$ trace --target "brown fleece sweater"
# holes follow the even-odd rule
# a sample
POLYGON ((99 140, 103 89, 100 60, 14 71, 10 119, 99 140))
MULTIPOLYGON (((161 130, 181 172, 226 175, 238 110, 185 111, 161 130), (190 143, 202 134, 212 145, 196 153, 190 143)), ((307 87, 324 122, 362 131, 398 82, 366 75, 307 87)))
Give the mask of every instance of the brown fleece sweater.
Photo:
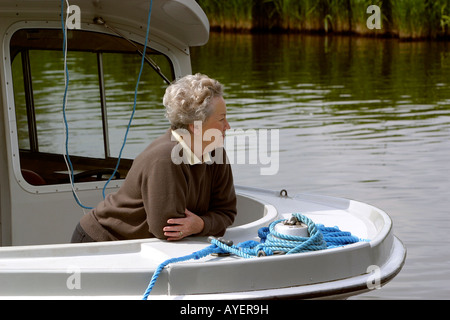
POLYGON ((166 226, 168 218, 177 218, 184 217, 185 208, 201 217, 204 222, 204 230, 197 236, 205 236, 209 235, 218 236, 223 235, 227 227, 233 223, 236 213, 236 198, 232 175, 231 166, 225 162, 217 163, 201 163, 192 165, 184 163, 174 164, 171 158, 171 152, 178 142, 173 140, 170 129, 165 134, 153 141, 134 161, 123 184, 117 192, 107 195, 104 201, 100 202, 97 207, 82 217, 80 224, 87 234, 96 241, 135 239, 156 237, 162 239, 166 238, 162 229, 166 226))

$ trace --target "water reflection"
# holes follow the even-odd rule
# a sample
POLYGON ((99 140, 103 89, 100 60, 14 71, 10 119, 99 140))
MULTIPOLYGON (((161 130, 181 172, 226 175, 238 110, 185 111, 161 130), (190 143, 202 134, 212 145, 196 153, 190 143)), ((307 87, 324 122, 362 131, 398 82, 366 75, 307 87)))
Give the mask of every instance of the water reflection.
MULTIPOLYGON (((69 74, 69 83, 67 96, 66 113, 69 130, 69 152, 74 155, 97 157, 105 157, 103 142, 102 120, 100 104, 100 94, 97 64, 97 54, 93 52, 78 52, 70 51, 67 56, 67 66, 69 74)), ((65 81, 63 56, 61 52, 48 50, 30 50, 30 66, 33 82, 34 103, 36 111, 37 132, 40 152, 63 153, 64 138, 63 117, 62 111, 65 81)), ((140 67, 141 57, 136 54, 103 53, 102 60, 109 131, 110 155, 117 156, 122 145, 126 129, 133 111, 135 89, 140 67)), ((149 143, 163 131, 167 129, 168 122, 164 117, 164 109, 162 105, 162 98, 166 85, 147 64, 145 65, 139 85, 136 108, 132 124, 133 128, 128 137, 124 157, 133 158, 149 143)), ((20 148, 29 148, 25 97, 20 52, 13 62, 13 75, 15 90, 16 115, 18 123, 19 143, 20 148)), ((166 74, 170 74, 170 66, 163 56, 152 55, 152 57, 166 74)))
POLYGON ((287 188, 291 192, 312 192, 356 199, 370 203, 385 210, 393 217, 395 231, 408 246, 408 258, 404 269, 394 281, 381 290, 372 292, 359 298, 447 298, 450 275, 446 263, 450 258, 447 248, 450 240, 445 227, 449 225, 448 210, 450 203, 447 192, 450 188, 450 44, 446 42, 400 42, 396 40, 386 40, 344 37, 327 37, 296 35, 246 35, 212 34, 206 47, 192 49, 194 72, 204 72, 225 83, 230 125, 235 128, 280 128, 280 170, 275 176, 260 176, 258 167, 246 165, 233 165, 236 183, 275 189, 287 188), (416 281, 425 275, 428 281, 416 281))
POLYGON ((407 137, 412 134, 405 129, 417 129, 421 132, 433 132, 438 136, 448 128, 448 119, 443 121, 436 120, 450 115, 449 84, 450 55, 448 43, 402 43, 395 40, 356 39, 348 37, 322 37, 291 35, 270 35, 258 36, 213 34, 209 44, 204 48, 193 48, 194 70, 214 75, 227 85, 227 98, 231 120, 238 126, 278 128, 284 129, 300 128, 296 135, 308 135, 307 128, 320 127, 323 132, 336 138, 345 137, 352 139, 375 139, 407 137))

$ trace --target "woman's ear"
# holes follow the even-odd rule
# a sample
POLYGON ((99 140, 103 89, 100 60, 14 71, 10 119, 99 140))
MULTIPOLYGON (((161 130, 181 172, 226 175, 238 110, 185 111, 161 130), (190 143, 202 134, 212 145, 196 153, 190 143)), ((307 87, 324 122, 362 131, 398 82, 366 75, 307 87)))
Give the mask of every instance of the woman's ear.
POLYGON ((192 123, 188 125, 188 129, 192 135, 194 132, 194 124, 192 123))
POLYGON ((202 132, 202 122, 200 121, 195 121, 195 122, 188 125, 188 128, 192 135, 193 133, 194 137, 196 135, 200 135, 200 137, 203 133, 202 132))

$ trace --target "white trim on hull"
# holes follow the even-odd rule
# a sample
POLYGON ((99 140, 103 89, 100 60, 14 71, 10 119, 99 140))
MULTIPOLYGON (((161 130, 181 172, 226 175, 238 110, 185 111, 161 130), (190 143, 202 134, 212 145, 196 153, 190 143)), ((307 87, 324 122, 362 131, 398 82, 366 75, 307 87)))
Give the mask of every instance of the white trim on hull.
MULTIPOLYGON (((369 290, 370 266, 377 266, 379 270, 377 281, 380 286, 388 282, 400 271, 405 259, 406 251, 402 243, 393 235, 391 222, 387 215, 379 209, 349 200, 308 195, 289 197, 281 197, 275 192, 257 189, 238 187, 239 211, 242 215, 259 215, 259 219, 229 229, 225 236, 234 239, 235 243, 245 240, 256 239, 255 230, 280 217, 287 217, 286 209, 294 207, 312 219, 333 222, 336 217, 344 221, 351 217, 354 221, 352 233, 371 236, 371 242, 360 242, 342 247, 298 254, 249 259, 232 256, 222 258, 212 257, 170 265, 163 271, 149 299, 292 299, 343 298, 369 290), (361 222, 369 227, 360 230, 361 222), (381 226, 380 220, 387 221, 381 226)), ((182 256, 204 248, 209 245, 206 238, 191 238, 176 244, 154 239, 96 243, 31 246, 0 248, 0 298, 77 299, 141 299, 155 268, 168 258, 182 256), (78 276, 80 288, 70 288, 71 281, 76 281, 78 276)))

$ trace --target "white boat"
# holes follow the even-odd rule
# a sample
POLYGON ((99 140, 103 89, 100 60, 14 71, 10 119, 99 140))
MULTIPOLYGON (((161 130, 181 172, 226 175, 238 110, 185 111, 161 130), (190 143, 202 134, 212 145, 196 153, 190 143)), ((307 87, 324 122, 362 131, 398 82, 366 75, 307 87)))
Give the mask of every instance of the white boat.
MULTIPOLYGON (((61 18, 61 7, 66 1, 0 1, 0 31, 1 37, 0 90, 0 174, 0 299, 142 299, 158 266, 169 259, 186 256, 211 246, 207 238, 193 237, 174 242, 151 239, 75 244, 67 243, 82 212, 74 199, 66 164, 60 152, 49 151, 40 144, 45 137, 45 125, 36 121, 42 97, 32 90, 37 87, 42 90, 45 79, 37 78, 32 68, 39 54, 61 50, 64 37, 61 18)), ((247 258, 235 254, 215 255, 170 264, 162 269, 148 299, 209 299, 213 300, 254 299, 344 298, 383 286, 400 272, 406 257, 406 249, 394 234, 392 219, 380 209, 357 201, 310 194, 291 195, 286 192, 236 186, 238 201, 238 214, 235 222, 226 232, 223 238, 232 240, 235 244, 250 240, 259 241, 258 230, 280 220, 289 220, 294 212, 310 219, 314 225, 334 226, 364 240, 336 247, 291 254, 279 254, 247 258)), ((72 28, 67 33, 69 50, 94 54, 100 91, 104 90, 102 57, 108 53, 131 54, 144 50, 150 2, 137 0, 80 0, 70 1, 72 28)), ((154 60, 150 61, 156 71, 170 70, 172 74, 160 76, 166 81, 192 72, 189 47, 206 44, 209 36, 209 23, 204 13, 194 0, 153 0, 151 4, 151 19, 147 56, 164 57, 169 68, 158 68, 154 60)), ((102 175, 117 163, 117 159, 109 156, 107 114, 103 111, 99 120, 102 125, 104 153, 103 157, 84 155, 71 157, 80 173, 74 177, 76 194, 87 203, 97 203, 101 198, 106 178, 102 175)), ((118 172, 123 178, 132 160, 122 159, 118 172)), ((116 190, 123 182, 118 176, 105 188, 109 192, 116 190)), ((105 101, 100 93, 99 110, 106 110, 105 101)))

